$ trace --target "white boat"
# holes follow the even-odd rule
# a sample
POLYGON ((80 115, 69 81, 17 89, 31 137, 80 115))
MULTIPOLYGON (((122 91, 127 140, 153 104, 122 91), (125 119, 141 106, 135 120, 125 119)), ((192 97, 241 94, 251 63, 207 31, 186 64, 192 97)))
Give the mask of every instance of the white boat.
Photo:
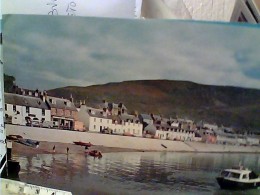
POLYGON ((233 189, 237 190, 241 189, 242 190, 247 189, 251 189, 260 187, 260 177, 253 171, 243 167, 244 166, 237 166, 239 167, 234 167, 230 169, 224 169, 217 178, 216 178, 219 185, 222 189, 233 189))

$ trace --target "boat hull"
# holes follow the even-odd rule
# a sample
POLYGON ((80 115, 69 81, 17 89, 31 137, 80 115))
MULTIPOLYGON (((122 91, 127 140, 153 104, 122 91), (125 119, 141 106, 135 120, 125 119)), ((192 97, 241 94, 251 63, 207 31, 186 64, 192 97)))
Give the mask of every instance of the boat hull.
POLYGON ((99 158, 102 158, 102 156, 101 152, 97 151, 96 152, 92 150, 93 151, 88 151, 85 153, 91 156, 97 158, 95 157, 99 158))
POLYGON ((217 177, 216 179, 221 189, 224 189, 239 190, 252 189, 260 187, 260 183, 259 181, 257 182, 242 182, 229 180, 222 177, 217 177))
POLYGON ((85 146, 89 147, 94 146, 90 143, 80 142, 74 142, 75 145, 85 146))

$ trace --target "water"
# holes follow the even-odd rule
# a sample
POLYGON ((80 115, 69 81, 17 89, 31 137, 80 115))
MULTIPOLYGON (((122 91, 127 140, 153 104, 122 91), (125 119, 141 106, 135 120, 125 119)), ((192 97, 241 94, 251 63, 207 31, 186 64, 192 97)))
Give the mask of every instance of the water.
MULTIPOLYGON (((260 156, 256 154, 229 154, 207 153, 134 153, 130 153, 110 153, 104 154, 102 159, 96 159, 77 154, 68 156, 63 154, 44 154, 33 156, 14 156, 15 159, 19 161, 21 166, 20 177, 21 181, 58 189, 71 191, 74 195, 97 194, 156 194, 213 194, 217 195, 228 194, 234 194, 234 191, 220 190, 215 178, 222 169, 236 165, 240 162, 260 174, 260 156)), ((260 194, 260 190, 248 190, 246 191, 236 191, 235 194, 260 194)))

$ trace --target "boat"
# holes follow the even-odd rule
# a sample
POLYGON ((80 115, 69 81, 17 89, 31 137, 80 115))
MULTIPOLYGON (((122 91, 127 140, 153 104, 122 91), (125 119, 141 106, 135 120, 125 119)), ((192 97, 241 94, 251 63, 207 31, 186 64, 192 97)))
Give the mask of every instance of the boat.
POLYGON ((162 147, 166 148, 168 147, 163 144, 161 144, 162 147))
POLYGON ((122 136, 128 136, 135 137, 135 135, 127 132, 126 132, 122 134, 124 135, 122 136))
POLYGON ((9 140, 18 141, 19 139, 23 139, 23 137, 19 135, 8 135, 5 137, 9 140))
POLYGON ((88 143, 79 141, 74 141, 76 142, 72 142, 76 145, 85 146, 89 147, 93 146, 93 144, 89 142, 88 143))
POLYGON ((230 169, 226 169, 222 170, 220 174, 216 179, 220 187, 220 188, 224 189, 237 190, 241 190, 252 189, 260 187, 260 177, 253 171, 247 168, 245 168, 242 166, 236 166, 238 167, 233 167, 230 169))
POLYGON ((102 155, 100 151, 94 150, 90 150, 92 151, 86 151, 86 155, 87 154, 94 157, 102 158, 102 155))
POLYGON ((19 138, 17 142, 25 145, 28 146, 36 148, 38 148, 40 143, 39 141, 28 139, 24 139, 20 138, 20 140, 19 138))

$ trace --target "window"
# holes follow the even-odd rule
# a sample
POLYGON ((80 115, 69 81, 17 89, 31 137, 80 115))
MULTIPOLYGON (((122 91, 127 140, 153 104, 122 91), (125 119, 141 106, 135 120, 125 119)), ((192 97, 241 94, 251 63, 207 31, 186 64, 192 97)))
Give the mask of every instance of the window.
POLYGON ((7 104, 5 104, 5 111, 7 111, 7 104))
POLYGON ((94 125, 94 129, 96 129, 96 125, 94 125))
POLYGON ((16 105, 13 105, 13 111, 16 112, 16 105))
POLYGON ((45 116, 45 109, 42 109, 42 116, 45 116))
POLYGON ((245 179, 249 178, 248 177, 247 173, 246 175, 245 173, 242 178, 245 179))
POLYGON ((240 178, 240 174, 239 173, 235 173, 231 172, 229 176, 230 177, 239 179, 240 178))
POLYGON ((256 173, 252 172, 249 174, 249 179, 254 179, 258 178, 258 175, 256 173))
POLYGON ((29 106, 26 106, 26 113, 29 113, 30 111, 30 110, 29 106))

